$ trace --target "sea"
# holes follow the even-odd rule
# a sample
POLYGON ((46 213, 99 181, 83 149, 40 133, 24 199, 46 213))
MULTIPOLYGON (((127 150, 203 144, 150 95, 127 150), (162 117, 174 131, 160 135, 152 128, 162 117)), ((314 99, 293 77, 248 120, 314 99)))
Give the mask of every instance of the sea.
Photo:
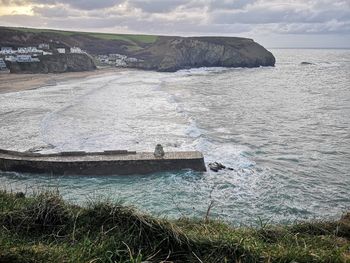
POLYGON ((30 194, 48 190, 57 191, 69 202, 84 205, 93 200, 105 200, 134 206, 140 211, 161 217, 172 218, 188 217, 193 218, 203 218, 209 210, 210 218, 224 221, 233 225, 254 225, 262 222, 287 223, 303 220, 336 218, 350 210, 350 50, 322 49, 271 49, 277 60, 275 67, 246 68, 205 68, 187 69, 169 73, 125 69, 109 74, 94 76, 78 80, 71 80, 38 89, 4 94, 0 94, 0 148, 21 151, 36 149, 41 152, 122 150, 153 151, 156 144, 161 143, 166 151, 198 150, 204 154, 206 164, 217 161, 234 170, 198 173, 189 170, 141 175, 119 176, 61 176, 6 172, 0 172, 0 187, 9 191, 21 191, 30 194))

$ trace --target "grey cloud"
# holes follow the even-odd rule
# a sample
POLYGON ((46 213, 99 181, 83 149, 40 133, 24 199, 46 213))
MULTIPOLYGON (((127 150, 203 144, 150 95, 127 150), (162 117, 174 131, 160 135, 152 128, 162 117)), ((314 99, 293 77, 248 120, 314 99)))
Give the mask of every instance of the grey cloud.
POLYGON ((228 10, 237 9, 241 9, 247 6, 247 5, 255 3, 258 0, 212 0, 209 2, 209 6, 211 10, 222 9, 230 9, 228 10))
POLYGON ((120 3, 124 1, 120 0, 33 0, 33 3, 48 4, 66 4, 74 8, 86 10, 90 10, 108 8, 120 3))
POLYGON ((281 23, 318 23, 327 22, 334 19, 341 21, 350 21, 350 9, 345 9, 333 8, 329 5, 327 9, 321 10, 306 9, 302 10, 288 6, 284 8, 279 8, 271 9, 264 7, 255 8, 235 11, 216 11, 211 13, 211 18, 213 23, 224 24, 240 23, 251 24, 258 24, 281 23))
POLYGON ((20 2, 29 1, 34 4, 33 11, 36 16, 0 16, 0 23, 4 25, 25 26, 36 26, 67 29, 116 32, 122 29, 122 32, 139 33, 189 35, 238 35, 252 37, 262 35, 270 35, 274 34, 283 35, 291 34, 320 35, 350 34, 350 0, 287 0, 283 2, 279 0, 151 0, 104 0, 100 1, 66 0, 0 0, 1 5, 14 5, 20 2), (116 4, 124 4, 117 8, 116 4))
POLYGON ((188 0, 129 0, 128 3, 132 6, 142 9, 142 11, 149 13, 164 13, 169 12, 180 6, 185 4, 189 2, 188 0))
POLYGON ((350 34, 350 21, 348 22, 341 22, 334 20, 323 23, 304 23, 277 25, 277 27, 274 31, 278 33, 285 34, 306 34, 304 33, 311 34, 350 34))
POLYGON ((228 10, 237 9, 241 9, 252 3, 256 2, 258 0, 128 0, 128 3, 133 6, 141 9, 145 12, 154 13, 164 13, 172 11, 178 7, 191 8, 196 8, 204 10, 212 10, 223 9, 228 10))
POLYGON ((31 1, 23 0, 0 0, 0 5, 6 6, 11 5, 22 5, 27 3, 31 1))
POLYGON ((65 17, 80 16, 81 14, 82 13, 73 9, 67 8, 66 6, 60 5, 59 6, 53 7, 33 7, 32 9, 35 14, 40 16, 50 18, 61 17, 65 17))

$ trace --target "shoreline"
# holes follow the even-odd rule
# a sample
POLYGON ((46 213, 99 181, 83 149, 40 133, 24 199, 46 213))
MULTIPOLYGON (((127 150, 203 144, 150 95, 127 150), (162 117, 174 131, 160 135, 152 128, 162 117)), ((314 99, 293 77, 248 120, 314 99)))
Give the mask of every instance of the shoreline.
POLYGON ((69 72, 56 74, 54 73, 40 74, 24 74, 4 73, 0 74, 0 94, 10 93, 36 89, 49 86, 54 86, 60 83, 72 80, 87 78, 95 76, 104 75, 104 74, 109 75, 124 70, 124 69, 112 67, 111 68, 103 68, 97 69, 93 71, 73 72, 69 72))

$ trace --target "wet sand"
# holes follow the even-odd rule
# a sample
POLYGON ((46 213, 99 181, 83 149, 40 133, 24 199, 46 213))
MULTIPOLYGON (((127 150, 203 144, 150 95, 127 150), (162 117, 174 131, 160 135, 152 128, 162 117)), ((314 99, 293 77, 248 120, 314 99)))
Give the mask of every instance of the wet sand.
POLYGON ((88 78, 92 76, 102 75, 104 74, 108 75, 123 70, 119 68, 104 68, 92 71, 78 72, 71 72, 56 74, 51 73, 45 74, 16 74, 4 73, 4 72, 0 74, 0 94, 5 93, 16 92, 26 90, 36 89, 42 87, 55 85, 60 82, 63 82, 75 79, 83 79, 88 78))

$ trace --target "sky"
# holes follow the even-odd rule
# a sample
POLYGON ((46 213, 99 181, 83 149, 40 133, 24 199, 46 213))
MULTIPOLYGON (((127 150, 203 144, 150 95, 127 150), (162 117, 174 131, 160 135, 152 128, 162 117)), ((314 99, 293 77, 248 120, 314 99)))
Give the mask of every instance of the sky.
POLYGON ((310 48, 314 47, 325 48, 350 48, 350 0, 210 0, 0 0, 0 26, 12 26, 59 29, 79 31, 105 32, 112 33, 136 33, 166 35, 195 36, 203 35, 238 36, 251 38, 267 47, 289 47, 293 48, 302 47, 310 48))

